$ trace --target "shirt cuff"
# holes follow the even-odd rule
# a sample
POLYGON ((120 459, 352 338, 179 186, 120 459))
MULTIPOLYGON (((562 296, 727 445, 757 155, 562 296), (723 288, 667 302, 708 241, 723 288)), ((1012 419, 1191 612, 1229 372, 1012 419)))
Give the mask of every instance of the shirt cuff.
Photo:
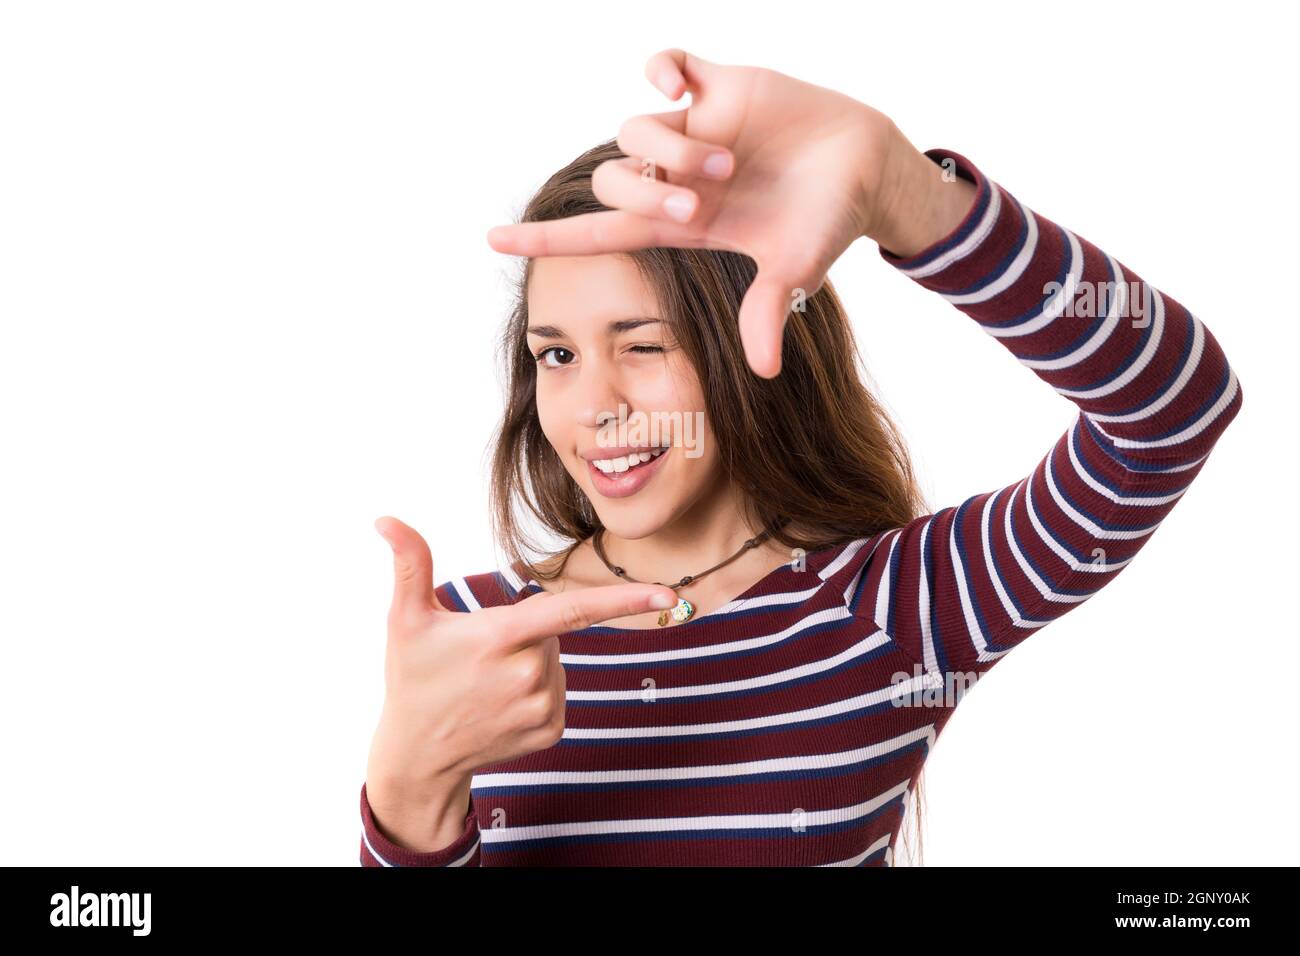
POLYGON ((463 831, 452 844, 435 851, 418 851, 395 844, 380 831, 367 798, 366 787, 363 782, 360 795, 360 808, 363 826, 361 849, 361 863, 368 866, 427 867, 459 866, 472 865, 478 851, 480 834, 475 810, 472 804, 466 817, 463 831))

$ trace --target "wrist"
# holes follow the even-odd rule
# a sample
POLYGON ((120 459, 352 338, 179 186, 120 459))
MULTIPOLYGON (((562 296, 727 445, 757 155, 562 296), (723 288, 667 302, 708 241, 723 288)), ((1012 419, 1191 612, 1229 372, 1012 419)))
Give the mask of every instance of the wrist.
POLYGON ((420 852, 437 851, 452 844, 464 831, 466 818, 472 808, 470 780, 448 782, 445 788, 411 790, 402 781, 388 781, 381 778, 367 778, 366 796, 375 826, 386 839, 403 848, 420 852))
POLYGON ((974 204, 979 191, 972 182, 949 171, 917 149, 899 132, 890 153, 891 163, 882 181, 881 212, 872 231, 864 234, 885 250, 901 258, 912 257, 948 235, 959 226, 974 204))
POLYGON ((449 756, 444 748, 439 749, 440 763, 430 764, 430 754, 419 750, 386 719, 381 719, 372 740, 367 763, 367 778, 397 799, 411 803, 426 802, 432 797, 449 792, 471 777, 474 770, 449 756))

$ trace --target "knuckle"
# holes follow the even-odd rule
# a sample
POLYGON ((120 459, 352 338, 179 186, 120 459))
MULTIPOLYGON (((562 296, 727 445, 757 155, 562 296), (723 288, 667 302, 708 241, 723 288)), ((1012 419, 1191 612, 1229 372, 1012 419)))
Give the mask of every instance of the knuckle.
POLYGON ((638 114, 627 118, 620 126, 617 138, 617 142, 621 151, 628 156, 633 157, 638 155, 634 142, 641 134, 648 124, 653 121, 648 114, 638 114))
POLYGON ((550 728, 555 720, 555 713, 550 694, 534 694, 525 698, 522 702, 520 720, 522 727, 528 730, 541 730, 550 728))
POLYGON ((511 622, 517 619, 517 610, 511 607, 489 607, 459 616, 468 622, 467 626, 473 633, 477 643, 485 649, 502 650, 516 628, 511 622))
POLYGON ((605 171, 605 163, 593 171, 590 183, 592 193, 599 202, 608 207, 617 208, 614 195, 611 190, 610 171, 605 171))
POLYGON ((581 607, 573 603, 565 603, 560 612, 560 618, 566 633, 583 629, 586 625, 586 616, 581 607))
POLYGON ((391 633, 403 635, 411 633, 419 629, 425 623, 422 617, 406 604, 399 604, 390 609, 388 617, 388 628, 391 633))
POLYGON ((563 710, 560 710, 555 718, 550 721, 545 728, 547 744, 551 746, 560 741, 563 737, 565 727, 565 723, 563 710))
POLYGON ((416 564, 404 555, 399 555, 394 558, 394 575, 397 580, 404 583, 411 581, 415 578, 417 569, 416 564))
POLYGON ((528 655, 517 667, 515 674, 516 686, 530 692, 541 684, 545 671, 545 662, 539 657, 535 655, 528 655))
POLYGON ((477 614, 473 616, 479 619, 474 621, 476 633, 483 644, 490 647, 494 647, 505 642, 508 631, 497 619, 477 614))

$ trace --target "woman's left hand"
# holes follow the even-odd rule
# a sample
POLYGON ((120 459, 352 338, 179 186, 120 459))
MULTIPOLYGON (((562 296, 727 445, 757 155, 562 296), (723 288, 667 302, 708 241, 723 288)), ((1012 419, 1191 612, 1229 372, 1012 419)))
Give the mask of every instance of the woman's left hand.
POLYGON ((672 100, 690 90, 693 102, 686 109, 634 117, 623 124, 616 142, 626 158, 604 162, 593 172, 592 192, 609 210, 550 221, 493 227, 487 240, 498 252, 532 257, 603 254, 655 247, 708 248, 742 253, 755 259, 758 269, 737 316, 748 362, 757 374, 772 378, 780 372, 782 332, 791 307, 820 289, 830 267, 853 241, 865 235, 896 254, 909 255, 950 231, 969 207, 972 195, 943 181, 940 168, 911 144, 887 116, 847 96, 764 68, 713 64, 674 48, 658 53, 647 62, 646 76, 672 100), (708 165, 712 157, 721 157, 719 171, 708 165))

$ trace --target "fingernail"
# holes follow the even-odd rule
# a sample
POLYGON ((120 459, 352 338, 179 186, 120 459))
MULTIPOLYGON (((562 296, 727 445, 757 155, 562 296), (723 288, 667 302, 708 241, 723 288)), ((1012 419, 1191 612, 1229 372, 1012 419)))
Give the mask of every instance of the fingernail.
POLYGON ((663 200, 663 207, 669 216, 678 221, 684 222, 691 217, 694 202, 690 196, 682 193, 675 193, 663 200))
POLYGON ((384 530, 377 521, 374 524, 375 529, 383 539, 391 545, 391 541, 389 540, 388 536, 384 530))
POLYGON ((716 152, 709 155, 704 162, 703 167, 706 174, 719 178, 725 178, 730 170, 730 158, 727 153, 716 152))
POLYGON ((657 609, 667 609, 677 605, 677 598, 662 592, 656 592, 651 598, 650 603, 651 607, 657 609))

